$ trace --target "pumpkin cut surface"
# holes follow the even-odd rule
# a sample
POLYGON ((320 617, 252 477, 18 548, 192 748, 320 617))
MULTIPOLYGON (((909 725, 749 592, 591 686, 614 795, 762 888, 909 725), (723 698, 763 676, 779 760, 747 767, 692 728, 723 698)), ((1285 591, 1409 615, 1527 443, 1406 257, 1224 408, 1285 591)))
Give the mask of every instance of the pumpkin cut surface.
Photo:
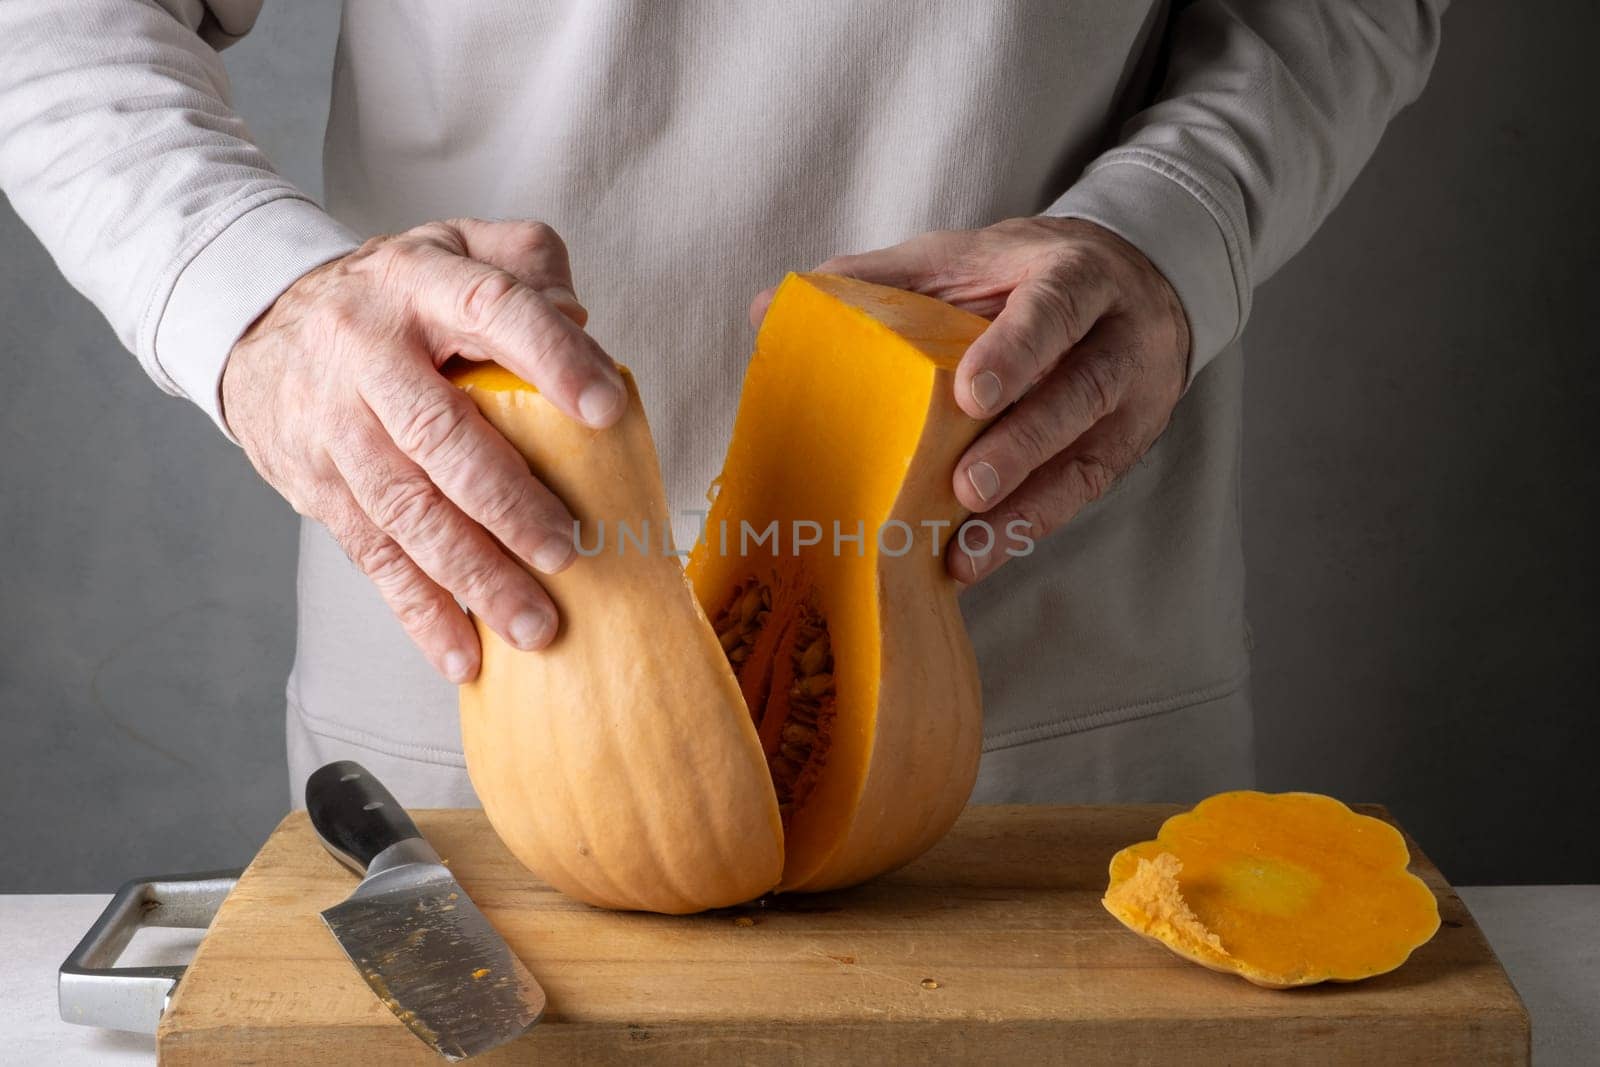
POLYGON ((609 430, 591 431, 563 415, 513 374, 487 364, 454 369, 451 376, 573 512, 585 556, 559 575, 541 577, 564 620, 555 641, 541 652, 517 651, 479 622, 483 659, 479 677, 461 690, 462 731, 469 772, 491 824, 521 862, 571 897, 610 908, 687 912, 737 903, 773 890, 819 890, 858 883, 916 858, 947 831, 971 794, 981 744, 981 699, 976 664, 942 557, 947 541, 967 516, 950 489, 955 463, 982 428, 953 403, 955 365, 988 322, 930 298, 829 275, 790 275, 766 314, 746 376, 730 447, 701 538, 684 566, 665 550, 670 524, 656 455, 630 375, 628 412, 609 430))
POLYGON ((1242 791, 1217 795, 1164 822, 1155 840, 1133 844, 1114 855, 1103 906, 1125 926, 1206 967, 1239 975, 1256 984, 1274 988, 1363 979, 1396 969, 1438 930, 1438 903, 1426 885, 1408 870, 1409 854, 1400 832, 1381 820, 1356 813, 1334 798, 1308 793, 1270 794, 1242 791))

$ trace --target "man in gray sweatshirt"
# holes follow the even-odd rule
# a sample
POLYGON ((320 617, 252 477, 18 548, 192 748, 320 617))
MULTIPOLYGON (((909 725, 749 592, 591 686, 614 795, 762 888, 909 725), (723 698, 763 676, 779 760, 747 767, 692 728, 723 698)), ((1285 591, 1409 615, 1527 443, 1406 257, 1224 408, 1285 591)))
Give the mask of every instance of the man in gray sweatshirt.
POLYGON ((632 367, 652 419, 674 512, 691 515, 719 467, 763 291, 788 270, 814 267, 929 293, 994 319, 956 375, 956 402, 972 416, 999 417, 951 473, 956 496, 997 530, 1019 521, 1039 542, 1032 555, 949 552, 986 687, 981 800, 1182 800, 1252 780, 1238 491, 1243 330, 1254 288, 1300 248, 1348 187, 1392 116, 1421 90, 1438 44, 1442 0, 1012 0, 645 3, 641 0, 485 0, 471 5, 345 0, 325 150, 327 207, 318 207, 276 173, 233 110, 218 50, 250 30, 262 0, 31 0, 0 5, 0 185, 70 280, 98 306, 159 385, 200 405, 302 516, 297 656, 287 690, 291 788, 325 759, 360 758, 412 805, 469 805, 452 684, 475 676, 480 650, 462 604, 524 649, 547 644, 560 622, 533 574, 578 565, 565 510, 437 372, 452 353, 506 364, 574 418, 603 428, 622 411, 614 358, 632 367))

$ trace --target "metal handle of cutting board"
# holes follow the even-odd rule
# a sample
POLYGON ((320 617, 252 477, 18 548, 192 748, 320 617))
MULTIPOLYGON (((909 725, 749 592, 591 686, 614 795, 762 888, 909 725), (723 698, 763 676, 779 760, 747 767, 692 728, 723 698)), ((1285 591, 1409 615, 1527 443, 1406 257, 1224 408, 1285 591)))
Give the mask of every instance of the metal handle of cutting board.
POLYGON ((59 969, 58 998, 60 1016, 65 1022, 140 1033, 154 1033, 172 992, 186 969, 180 965, 118 968, 114 965, 135 934, 142 927, 206 929, 243 872, 238 869, 133 879, 123 885, 59 969))

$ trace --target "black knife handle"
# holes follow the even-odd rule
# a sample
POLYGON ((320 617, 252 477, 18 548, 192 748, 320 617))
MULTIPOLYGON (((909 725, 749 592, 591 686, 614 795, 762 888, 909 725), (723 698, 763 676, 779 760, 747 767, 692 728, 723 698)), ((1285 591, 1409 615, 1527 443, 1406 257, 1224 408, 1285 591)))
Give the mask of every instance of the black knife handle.
POLYGON ((306 782, 305 799, 310 821, 325 847, 343 862, 362 874, 380 852, 401 841, 422 837, 413 820, 378 779, 358 763, 346 760, 326 764, 311 774, 306 782))

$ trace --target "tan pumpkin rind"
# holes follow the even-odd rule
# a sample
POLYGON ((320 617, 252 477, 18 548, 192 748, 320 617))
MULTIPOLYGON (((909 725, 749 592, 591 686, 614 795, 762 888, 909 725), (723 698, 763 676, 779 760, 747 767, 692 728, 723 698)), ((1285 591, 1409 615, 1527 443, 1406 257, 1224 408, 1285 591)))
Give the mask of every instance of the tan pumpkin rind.
MULTIPOLYGON (((459 691, 463 740, 469 774, 491 824, 516 857, 561 892, 604 908, 683 913, 729 905, 760 895, 778 884, 782 863, 782 831, 770 780, 735 680, 676 558, 658 551, 608 551, 578 560, 558 575, 540 577, 562 617, 553 643, 537 653, 515 649, 478 621, 483 656, 479 677, 459 691)), ((621 522, 656 539, 668 528, 668 511, 653 443, 632 376, 624 372, 630 404, 622 420, 603 431, 590 430, 558 410, 523 381, 493 365, 479 365, 454 377, 491 423, 526 457, 533 472, 561 498, 590 535, 617 537, 621 522)))
POLYGON ((1401 833, 1384 821, 1356 813, 1338 800, 1317 794, 1240 791, 1209 797, 1189 812, 1167 819, 1154 840, 1133 844, 1114 855, 1103 906, 1128 928, 1201 965, 1240 976, 1262 987, 1285 988, 1329 981, 1354 981, 1393 971, 1435 934, 1440 921, 1433 891, 1407 869, 1411 859, 1401 833))

